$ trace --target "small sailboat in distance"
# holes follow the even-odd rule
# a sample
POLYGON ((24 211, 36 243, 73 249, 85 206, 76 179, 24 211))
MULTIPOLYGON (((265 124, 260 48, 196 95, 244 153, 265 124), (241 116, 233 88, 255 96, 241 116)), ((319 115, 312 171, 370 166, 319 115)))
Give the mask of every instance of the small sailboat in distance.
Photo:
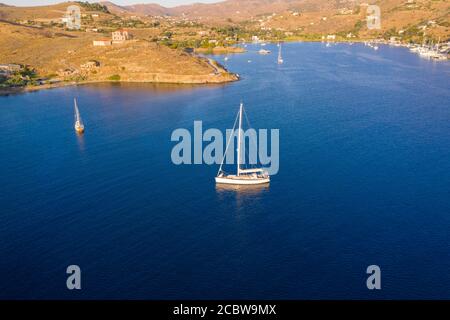
POLYGON ((261 49, 257 52, 262 55, 266 55, 271 53, 270 50, 261 49))
MULTIPOLYGON (((241 145, 243 141, 242 132, 242 125, 243 105, 241 102, 238 115, 239 121, 238 137, 237 156, 237 170, 236 174, 228 174, 222 170, 222 168, 225 158, 226 152, 230 143, 231 139, 234 139, 234 134, 231 135, 228 141, 224 156, 217 175, 215 178, 217 184, 249 185, 264 184, 270 182, 270 177, 266 171, 262 168, 257 168, 245 169, 241 168, 241 145)), ((233 131, 234 133, 235 128, 234 126, 233 131)))
POLYGON ((75 118, 75 122, 74 127, 76 132, 79 133, 83 133, 84 131, 84 125, 81 118, 78 108, 76 98, 74 98, 74 102, 75 118))
POLYGON ((281 50, 281 44, 279 44, 278 56, 277 63, 279 64, 283 64, 284 60, 282 59, 281 50))

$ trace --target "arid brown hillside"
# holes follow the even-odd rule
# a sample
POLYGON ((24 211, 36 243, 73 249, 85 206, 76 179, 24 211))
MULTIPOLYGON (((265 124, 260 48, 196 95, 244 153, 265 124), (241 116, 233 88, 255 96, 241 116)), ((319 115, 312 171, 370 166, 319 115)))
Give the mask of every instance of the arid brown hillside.
POLYGON ((149 15, 151 16, 164 15, 169 14, 170 9, 161 6, 157 4, 136 5, 126 6, 121 6, 109 1, 100 1, 100 5, 101 4, 107 7, 110 13, 122 16, 128 16, 132 15, 141 16, 149 15))
MULTIPOLYGON (((125 10, 137 14, 153 15, 154 16, 158 15, 183 16, 191 18, 200 18, 205 20, 216 19, 226 19, 231 18, 237 20, 246 20, 253 17, 264 14, 268 14, 282 12, 288 10, 299 10, 318 11, 336 8, 338 1, 334 0, 240 0, 227 0, 225 1, 210 4, 196 3, 188 5, 183 5, 171 8, 167 8, 156 4, 142 4, 126 6, 120 6, 121 10, 125 10)), ((110 8, 111 6, 113 12, 116 5, 108 1, 100 2, 110 8)), ((352 3, 356 0, 345 0, 352 3)))
POLYGON ((292 11, 283 12, 274 16, 261 18, 254 24, 264 28, 287 31, 299 31, 304 34, 333 34, 340 33, 344 35, 349 33, 356 34, 363 38, 373 38, 385 35, 410 37, 425 32, 427 37, 444 40, 450 38, 450 2, 442 0, 416 0, 409 2, 402 0, 383 0, 375 2, 381 8, 381 30, 369 30, 366 25, 367 5, 345 6, 340 9, 313 11, 300 11, 300 15, 293 15, 292 11))
POLYGON ((45 6, 26 7, 4 6, 0 6, 0 19, 5 20, 41 20, 41 21, 61 18, 66 11, 68 6, 76 3, 72 2, 59 3, 61 4, 45 6))
POLYGON ((404 30, 411 33, 417 33, 416 29, 431 23, 428 27, 427 34, 436 37, 446 39, 450 37, 450 2, 446 0, 371 0, 367 1, 349 0, 226 0, 226 1, 210 4, 196 4, 167 8, 152 4, 120 7, 128 12, 136 14, 149 15, 160 15, 164 14, 197 20, 212 25, 216 24, 243 23, 254 28, 273 29, 285 31, 300 31, 306 34, 322 34, 342 32, 349 32, 358 33, 364 37, 376 37, 391 31, 394 36, 399 31, 404 30), (364 27, 367 14, 367 4, 377 4, 381 10, 381 30, 370 32, 364 27))
MULTIPOLYGON (((95 21, 137 16, 142 17, 167 15, 180 20, 189 19, 204 23, 210 26, 229 24, 243 25, 256 29, 268 29, 284 31, 295 31, 306 34, 346 33, 350 32, 357 33, 363 37, 377 37, 389 32, 396 36, 402 30, 417 34, 422 26, 427 26, 426 34, 437 38, 448 39, 450 35, 450 2, 446 0, 372 0, 365 2, 358 0, 227 0, 219 3, 185 5, 172 8, 168 8, 155 4, 139 4, 128 6, 120 6, 108 1, 100 3, 108 8, 109 12, 96 12, 98 16, 95 21), (365 3, 379 5, 381 12, 381 30, 371 32, 364 27, 367 14, 365 3)), ((0 7, 0 20, 4 20, 20 22, 25 20, 44 21, 56 21, 63 15, 68 5, 77 3, 66 2, 57 5, 37 7, 16 7, 10 6, 0 7)), ((86 12, 83 6, 81 12, 86 12)))
POLYGON ((55 31, 50 29, 22 26, 10 23, 0 22, 0 63, 11 63, 29 65, 37 70, 40 76, 69 80, 86 81, 104 81, 113 80, 147 82, 198 83, 231 81, 236 79, 234 75, 228 73, 219 66, 206 59, 195 57, 180 50, 176 50, 144 40, 134 40, 119 44, 103 47, 94 47, 92 41, 96 35, 83 32, 55 31), (91 69, 82 68, 88 61, 97 61, 100 65, 91 69))

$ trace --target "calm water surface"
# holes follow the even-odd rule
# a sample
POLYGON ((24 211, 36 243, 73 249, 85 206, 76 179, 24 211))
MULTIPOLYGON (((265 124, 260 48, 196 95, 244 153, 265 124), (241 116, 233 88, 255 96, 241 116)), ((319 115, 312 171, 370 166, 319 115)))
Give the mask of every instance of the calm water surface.
POLYGON ((339 45, 328 48, 319 43, 292 43, 283 46, 284 65, 276 65, 276 45, 267 45, 273 53, 264 57, 256 53, 259 47, 249 46, 249 53, 217 59, 242 77, 242 81, 222 86, 183 87, 142 85, 102 85, 62 88, 0 98, 0 298, 136 298, 164 299, 225 298, 272 299, 363 298, 450 298, 450 64, 423 60, 405 49, 383 46, 377 51, 362 45, 339 45), (272 178, 270 187, 245 190, 216 188, 214 181, 218 166, 196 165, 174 166, 171 161, 171 132, 178 127, 192 129, 194 120, 203 120, 203 128, 231 128, 241 98, 245 103, 251 122, 256 128, 280 128, 280 172, 272 178), (380 265, 382 272, 382 291, 373 292, 366 289, 366 267, 372 264, 380 265), (82 268, 82 291, 66 290, 66 266, 76 264, 82 268), (80 138, 73 131, 73 97, 77 98, 87 129, 80 138))

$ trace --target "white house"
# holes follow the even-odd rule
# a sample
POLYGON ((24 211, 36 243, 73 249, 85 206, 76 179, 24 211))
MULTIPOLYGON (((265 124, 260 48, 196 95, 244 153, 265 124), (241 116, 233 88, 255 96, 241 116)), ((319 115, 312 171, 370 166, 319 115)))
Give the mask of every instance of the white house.
POLYGON ((17 64, 0 64, 0 74, 3 74, 8 75, 21 70, 22 68, 22 66, 17 64))
POLYGON ((112 41, 108 39, 101 39, 97 40, 93 40, 93 45, 96 46, 108 46, 112 45, 112 41))

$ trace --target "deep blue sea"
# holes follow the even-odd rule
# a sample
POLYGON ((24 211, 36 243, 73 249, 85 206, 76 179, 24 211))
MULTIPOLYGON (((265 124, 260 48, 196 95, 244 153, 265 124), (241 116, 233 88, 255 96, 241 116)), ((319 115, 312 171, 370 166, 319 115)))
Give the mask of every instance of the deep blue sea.
POLYGON ((259 46, 249 44, 247 53, 215 58, 242 77, 240 81, 224 85, 190 86, 128 84, 69 87, 0 97, 0 298, 19 299, 385 299, 450 298, 450 63, 424 60, 406 49, 383 46, 377 51, 361 44, 328 46, 320 43, 290 43, 283 45, 284 65, 276 65, 277 47, 273 44, 265 46, 273 52, 264 56, 257 53, 259 46), (218 165, 174 165, 171 160, 171 132, 178 128, 193 129, 194 120, 203 120, 203 128, 231 129, 241 99, 254 128, 280 129, 280 168, 268 187, 236 190, 216 187, 214 180, 218 165), (82 272, 82 290, 66 289, 66 267, 73 264, 79 265, 82 272), (381 267, 381 290, 368 290, 366 268, 374 264, 381 267), (83 136, 77 136, 73 129, 73 100, 75 96, 87 129, 83 136))

